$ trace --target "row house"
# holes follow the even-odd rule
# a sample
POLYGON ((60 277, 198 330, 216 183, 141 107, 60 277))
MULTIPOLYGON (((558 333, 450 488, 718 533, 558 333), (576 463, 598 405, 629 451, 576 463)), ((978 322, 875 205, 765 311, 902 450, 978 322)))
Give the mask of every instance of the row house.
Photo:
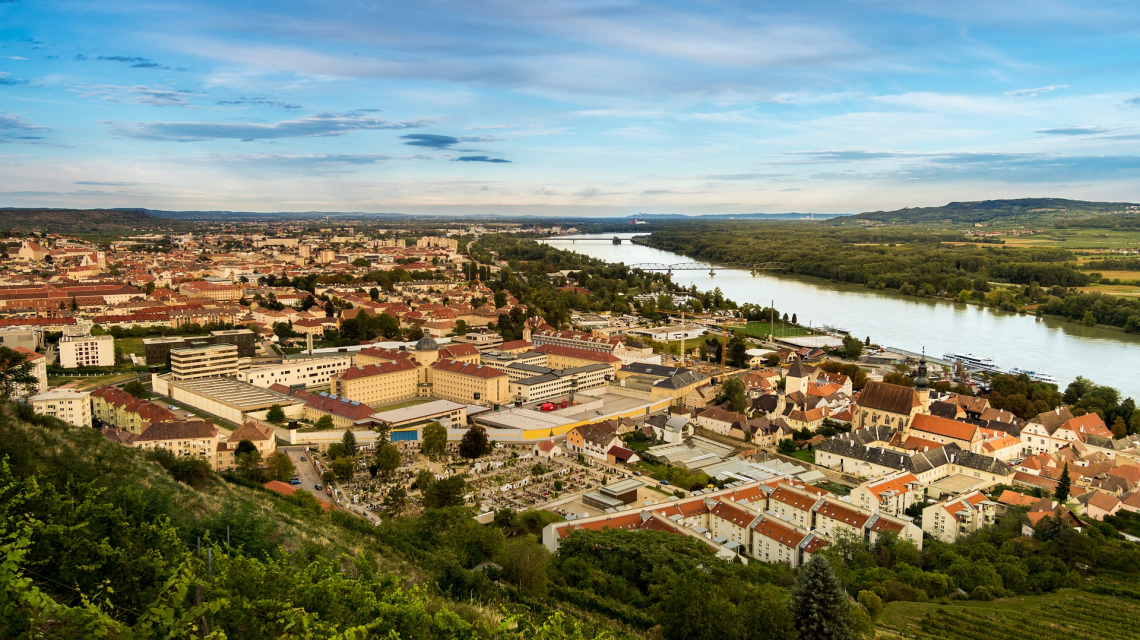
POLYGON ((996 518, 997 503, 990 500, 978 490, 965 495, 925 507, 922 513, 922 530, 937 540, 947 543, 952 543, 981 529, 994 523, 996 518))

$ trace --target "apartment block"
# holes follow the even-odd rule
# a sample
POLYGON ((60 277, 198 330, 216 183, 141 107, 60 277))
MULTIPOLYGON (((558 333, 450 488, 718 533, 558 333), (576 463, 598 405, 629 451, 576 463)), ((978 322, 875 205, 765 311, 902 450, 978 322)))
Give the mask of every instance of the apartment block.
POLYGON ((62 387, 38 394, 28 399, 35 413, 55 417, 72 425, 87 427, 91 426, 91 393, 62 387))
POLYGON ((509 378, 507 374, 491 367, 450 360, 441 360, 432 364, 432 394, 438 397, 456 402, 489 405, 509 403, 509 378))
POLYGON ((352 367, 352 356, 344 355, 325 358, 299 359, 288 359, 281 364, 263 366, 241 371, 238 375, 238 380, 266 389, 277 383, 287 387, 297 387, 312 388, 321 387, 328 388, 334 376, 352 367))
POLYGON ((219 344, 170 350, 172 379, 177 381, 226 376, 236 376, 238 372, 238 350, 235 345, 219 344))
POLYGON ((60 338, 59 345, 59 358, 60 366, 64 368, 76 368, 81 366, 94 367, 109 367, 115 365, 114 346, 114 339, 111 335, 91 336, 71 336, 65 335, 60 338))

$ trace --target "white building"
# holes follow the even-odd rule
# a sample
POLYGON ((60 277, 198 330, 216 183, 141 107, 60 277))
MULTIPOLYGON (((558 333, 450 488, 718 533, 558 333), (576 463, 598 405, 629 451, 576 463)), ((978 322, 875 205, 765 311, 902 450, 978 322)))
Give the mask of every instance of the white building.
POLYGON ((172 349, 170 352, 172 379, 177 380, 189 380, 225 376, 236 376, 238 372, 238 349, 236 345, 226 344, 217 344, 198 347, 172 349))
POLYGON ((55 417, 72 425, 87 427, 91 426, 91 407, 90 392, 61 387, 44 392, 33 396, 28 400, 36 413, 55 417))
POLYGON ((60 338, 59 345, 59 356, 60 366, 64 368, 76 368, 81 366, 96 367, 109 367, 115 365, 114 344, 114 338, 109 335, 93 336, 89 335, 81 336, 71 336, 65 335, 60 338))
POLYGON ((44 355, 17 345, 14 350, 24 355, 26 361, 32 363, 32 373, 36 380, 36 382, 26 385, 23 390, 19 395, 31 395, 44 392, 48 389, 46 366, 46 358, 44 355))
POLYGON ((979 491, 974 491, 962 496, 923 508, 922 519, 922 531, 945 543, 954 543, 959 539, 995 522, 996 514, 996 503, 991 501, 979 491))
POLYGON ((322 387, 329 388, 333 375, 341 373, 352 366, 352 355, 325 358, 288 360, 284 363, 257 367, 242 371, 237 376, 238 380, 263 388, 268 388, 275 384, 280 384, 288 387, 301 386, 307 388, 322 387))

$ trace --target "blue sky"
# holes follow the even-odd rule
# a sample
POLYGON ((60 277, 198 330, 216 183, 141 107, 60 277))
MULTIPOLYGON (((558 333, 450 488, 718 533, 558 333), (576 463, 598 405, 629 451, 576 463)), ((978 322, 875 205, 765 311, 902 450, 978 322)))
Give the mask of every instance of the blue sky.
POLYGON ((230 1, 0 0, 0 206, 144 207, 170 209, 625 215, 634 213, 853 212, 989 198, 1043 196, 1140 202, 1140 2, 866 0, 846 2, 621 2, 508 0, 494 2, 230 1))

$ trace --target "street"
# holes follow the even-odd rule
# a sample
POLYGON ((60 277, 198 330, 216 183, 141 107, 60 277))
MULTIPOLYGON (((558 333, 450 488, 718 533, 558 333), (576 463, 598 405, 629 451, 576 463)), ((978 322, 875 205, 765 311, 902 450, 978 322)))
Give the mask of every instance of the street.
POLYGON ((309 455, 305 452, 304 447, 297 446, 295 447, 283 447, 279 448, 288 454, 296 469, 296 477, 301 480, 300 488, 308 490, 321 500, 332 503, 332 499, 325 493, 324 488, 318 491, 314 487, 321 482, 320 477, 309 455), (302 455, 306 456, 306 462, 300 459, 302 455))

